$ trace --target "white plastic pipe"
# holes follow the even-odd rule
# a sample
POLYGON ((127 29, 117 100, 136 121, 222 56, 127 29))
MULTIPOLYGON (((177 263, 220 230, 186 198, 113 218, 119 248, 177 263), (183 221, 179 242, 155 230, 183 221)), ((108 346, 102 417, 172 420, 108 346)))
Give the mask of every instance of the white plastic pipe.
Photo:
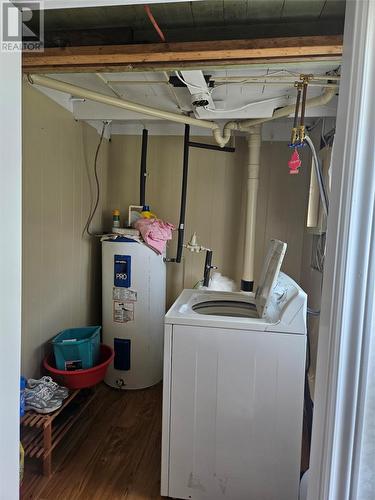
POLYGON ((257 199, 259 184, 260 156, 261 144, 261 126, 257 125, 249 130, 248 145, 248 153, 247 192, 246 206, 245 227, 244 254, 243 259, 243 273, 241 283, 241 289, 244 291, 252 291, 254 282, 255 239, 257 204, 257 199))
POLYGON ((28 75, 29 83, 38 85, 70 94, 76 97, 80 97, 86 99, 121 108, 131 111, 167 120, 213 130, 219 130, 219 126, 215 122, 196 119, 191 117, 157 109, 114 97, 109 96, 64 82, 40 75, 28 75))
MULTIPOLYGON (((121 108, 159 118, 212 130, 214 138, 219 146, 223 147, 229 142, 233 130, 248 131, 249 128, 259 124, 279 118, 288 116, 294 112, 295 106, 294 104, 279 109, 274 112, 273 116, 268 118, 254 119, 242 121, 230 121, 226 123, 222 133, 219 126, 216 122, 198 119, 183 115, 161 110, 118 98, 109 96, 64 82, 40 75, 32 75, 28 75, 28 79, 31 84, 39 85, 86 99, 121 108)), ((337 88, 327 88, 321 96, 311 98, 306 101, 306 108, 327 104, 332 99, 336 92, 337 88)))
MULTIPOLYGON (((245 120, 240 123, 240 129, 242 130, 252 126, 279 118, 288 116, 295 112, 295 103, 275 110, 271 118, 253 119, 245 120)), ((332 99, 335 95, 337 91, 337 87, 332 88, 326 88, 324 92, 319 96, 311 98, 306 100, 306 109, 313 107, 322 106, 328 104, 332 99)))
MULTIPOLYGON (((249 128, 260 124, 280 118, 289 116, 291 114, 295 112, 295 103, 275 110, 272 117, 245 120, 237 122, 238 121, 230 121, 225 124, 222 134, 218 129, 213 131, 214 138, 219 145, 223 147, 229 142, 232 130, 248 131, 249 128)), ((337 87, 333 88, 328 88, 319 96, 306 100, 306 109, 309 108, 326 105, 330 102, 337 92, 337 87)))

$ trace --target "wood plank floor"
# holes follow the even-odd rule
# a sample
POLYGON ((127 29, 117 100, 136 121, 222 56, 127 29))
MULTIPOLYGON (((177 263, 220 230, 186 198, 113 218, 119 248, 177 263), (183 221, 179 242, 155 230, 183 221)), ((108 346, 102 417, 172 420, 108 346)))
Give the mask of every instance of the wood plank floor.
MULTIPOLYGON (((103 384, 98 388, 97 395, 90 407, 87 416, 74 426, 71 432, 57 448, 54 452, 52 462, 53 474, 49 479, 41 476, 39 462, 27 460, 25 464, 25 476, 21 494, 22 499, 55 500, 160 500, 160 480, 161 422, 162 384, 140 391, 128 391, 124 392, 109 388, 103 384)), ((309 453, 307 429, 304 425, 301 467, 303 472, 308 467, 309 453)))
POLYGON ((26 461, 24 482, 22 488, 22 499, 55 500, 113 500, 117 499, 136 500, 152 500, 161 499, 160 492, 161 403, 162 399, 162 387, 160 384, 153 388, 140 391, 121 392, 103 385, 99 387, 97 395, 89 410, 89 414, 77 424, 53 454, 53 474, 49 479, 40 476, 38 462, 26 461))

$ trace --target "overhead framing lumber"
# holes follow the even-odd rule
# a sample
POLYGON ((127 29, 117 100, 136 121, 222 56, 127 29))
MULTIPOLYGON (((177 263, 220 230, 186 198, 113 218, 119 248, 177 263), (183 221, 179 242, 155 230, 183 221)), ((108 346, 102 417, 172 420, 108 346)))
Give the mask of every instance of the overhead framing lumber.
POLYGON ((241 65, 264 62, 277 62, 283 60, 299 60, 306 61, 341 58, 342 52, 342 35, 334 35, 330 36, 314 36, 271 38, 263 39, 168 43, 101 46, 89 46, 45 49, 44 52, 28 52, 23 54, 23 72, 43 73, 60 72, 107 71, 122 71, 182 67, 194 67, 205 64, 221 66, 226 65, 241 65))

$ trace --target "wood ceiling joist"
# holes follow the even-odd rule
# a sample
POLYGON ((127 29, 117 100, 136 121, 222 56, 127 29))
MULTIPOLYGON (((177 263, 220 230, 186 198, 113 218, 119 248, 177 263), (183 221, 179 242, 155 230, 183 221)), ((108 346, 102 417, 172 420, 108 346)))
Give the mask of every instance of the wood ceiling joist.
POLYGON ((92 46, 45 49, 42 53, 23 53, 23 68, 25 72, 35 72, 46 73, 50 72, 93 71, 108 67, 115 70, 126 69, 138 69, 149 67, 169 66, 175 64, 187 67, 199 63, 216 63, 220 65, 250 64, 265 60, 269 61, 283 59, 311 60, 338 57, 342 56, 342 36, 318 36, 290 37, 244 40, 166 43, 103 46, 92 46))

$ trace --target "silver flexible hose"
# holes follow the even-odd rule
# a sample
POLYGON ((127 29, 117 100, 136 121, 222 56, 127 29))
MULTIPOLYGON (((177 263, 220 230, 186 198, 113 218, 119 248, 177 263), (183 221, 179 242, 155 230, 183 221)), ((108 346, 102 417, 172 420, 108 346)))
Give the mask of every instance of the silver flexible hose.
POLYGON ((316 150, 312 141, 309 136, 305 136, 305 140, 309 147, 312 153, 313 158, 313 162, 318 183, 320 196, 326 217, 328 216, 329 203, 326 189, 323 176, 321 164, 317 154, 316 150))

